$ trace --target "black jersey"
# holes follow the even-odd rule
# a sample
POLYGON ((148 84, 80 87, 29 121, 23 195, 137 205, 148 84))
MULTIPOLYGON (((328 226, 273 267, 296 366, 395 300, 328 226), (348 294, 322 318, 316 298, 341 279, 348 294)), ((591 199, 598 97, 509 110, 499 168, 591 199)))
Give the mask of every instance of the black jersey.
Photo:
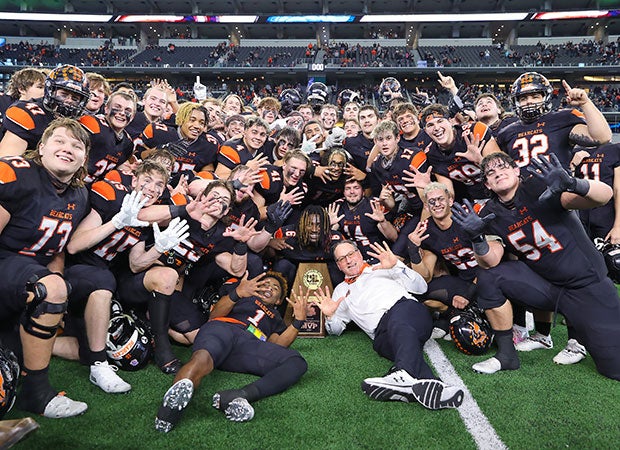
POLYGON ((18 254, 34 258, 42 265, 47 265, 56 254, 63 252, 72 232, 86 215, 89 209, 86 188, 77 188, 69 187, 60 194, 53 184, 52 176, 42 166, 18 156, 0 158, 0 205, 12 216, 0 234, 0 253, 3 257, 18 254))
MULTIPOLYGON (((71 264, 87 264, 102 267, 109 267, 118 255, 130 249, 139 242, 146 230, 150 230, 150 227, 125 227, 115 231, 93 247, 70 257, 71 264)), ((129 193, 128 189, 123 185, 105 180, 95 182, 91 187, 89 200, 91 208, 99 214, 103 223, 110 221, 121 209, 123 200, 129 193)))
POLYGON ((136 141, 147 126, 152 122, 148 119, 143 111, 141 111, 136 113, 132 121, 127 125, 126 129, 125 129, 132 139, 132 140, 136 141))
POLYGON ((343 217, 339 222, 339 230, 345 238, 356 242, 365 259, 369 259, 368 252, 372 250, 369 244, 374 243, 382 242, 385 238, 378 228, 378 223, 374 220, 366 216, 366 213, 372 214, 372 210, 369 198, 363 197, 361 201, 354 206, 349 205, 344 198, 334 203, 338 204, 337 216, 343 215, 343 217))
POLYGON ((344 185, 348 176, 344 174, 336 180, 332 181, 324 182, 320 178, 312 177, 307 181, 308 191, 306 198, 304 200, 304 204, 313 204, 325 207, 343 197, 344 185))
POLYGON ((492 135, 496 138, 501 129, 513 123, 518 121, 520 119, 515 115, 508 115, 503 118, 499 119, 494 123, 489 125, 492 135))
MULTIPOLYGON (((620 167, 620 144, 607 144, 594 148, 585 148, 576 146, 575 151, 582 150, 588 151, 590 155, 584 158, 575 170, 575 176, 579 178, 586 178, 603 182, 613 188, 615 168, 620 167)), ((607 204, 592 209, 580 210, 579 215, 590 236, 593 238, 599 237, 604 239, 613 226, 615 219, 615 212, 614 197, 607 204)))
POLYGON ((154 148, 159 146, 168 145, 167 149, 175 156, 175 161, 172 172, 173 175, 182 172, 194 170, 199 171, 204 167, 211 164, 215 165, 219 148, 218 144, 213 137, 209 136, 209 140, 203 133, 196 139, 192 141, 183 138, 177 128, 170 127, 163 124, 158 123, 147 125, 140 137, 144 146, 150 148, 154 148))
POLYGON ((0 93, 0 140, 4 136, 5 130, 2 125, 5 114, 8 108, 14 103, 18 100, 4 93, 0 93))
POLYGON ((287 225, 277 230, 274 234, 274 238, 279 239, 285 239, 286 243, 293 247, 292 249, 285 248, 277 253, 291 262, 322 262, 333 261, 333 257, 331 251, 331 247, 333 243, 342 239, 342 235, 335 231, 330 230, 329 241, 325 246, 315 246, 305 247, 301 245, 297 236, 296 225, 287 225))
POLYGON ((418 133, 415 137, 411 139, 406 139, 401 133, 398 145, 401 149, 417 150, 425 150, 428 145, 432 143, 432 140, 428 134, 421 128, 418 133))
POLYGON ((206 134, 208 138, 210 137, 216 140, 219 145, 221 145, 228 140, 227 139, 224 133, 220 131, 213 129, 204 134, 206 134))
POLYGON ((133 143, 128 133, 125 130, 118 134, 111 128, 105 118, 101 116, 94 116, 86 115, 79 119, 83 126, 89 133, 91 141, 91 147, 88 159, 88 174, 85 179, 85 182, 90 183, 103 178, 106 173, 125 162, 132 155, 133 149, 133 143))
POLYGON ((343 143, 343 147, 348 151, 352 158, 352 164, 359 169, 363 171, 366 171, 367 160, 374 145, 374 141, 368 138, 361 132, 356 136, 346 138, 343 143))
MULTIPOLYGON (((232 323, 237 323, 242 326, 246 327, 252 325, 257 328, 265 335, 267 339, 274 333, 281 334, 286 330, 286 326, 280 314, 277 310, 275 306, 267 305, 261 301, 258 297, 253 296, 239 299, 234 305, 232 309, 225 317, 212 319, 232 323)), ((231 290, 235 286, 230 286, 231 290)))
POLYGON ((240 221, 242 215, 245 215, 244 223, 247 223, 248 219, 252 218, 258 221, 260 220, 260 212, 258 208, 252 199, 249 198, 240 203, 234 202, 231 206, 230 211, 227 216, 232 223, 238 224, 240 221))
POLYGON ((422 241, 421 247, 434 253, 439 259, 443 259, 449 266, 458 270, 457 275, 462 279, 468 281, 472 281, 476 276, 477 269, 478 265, 471 244, 471 239, 464 231, 453 222, 451 226, 445 230, 440 229, 432 218, 429 218, 426 234, 428 234, 428 238, 422 241))
POLYGON ((569 164, 573 155, 573 145, 569 139, 570 132, 575 125, 586 123, 583 114, 575 109, 564 109, 547 113, 537 121, 530 123, 525 123, 517 121, 503 128, 498 132, 497 139, 498 146, 515 160, 519 168, 528 166, 532 158, 551 152, 555 153, 564 168, 569 169, 569 164))
POLYGON ((514 198, 514 209, 508 209, 496 199, 488 201, 479 213, 483 217, 495 212, 496 216, 487 226, 488 233, 499 236, 503 239, 507 251, 515 255, 535 272, 550 282, 566 288, 578 288, 601 280, 607 272, 603 258, 588 237, 575 212, 565 210, 561 205, 558 196, 554 202, 539 203, 538 197, 547 187, 541 182, 531 177, 521 183, 514 198))
POLYGON ((461 198, 480 199, 488 198, 488 194, 482 181, 482 174, 480 169, 476 164, 461 156, 456 156, 456 153, 462 153, 467 151, 467 144, 465 140, 465 136, 473 134, 479 137, 481 141, 487 142, 492 138, 491 133, 487 126, 480 122, 476 122, 472 124, 458 125, 454 125, 455 141, 453 147, 449 150, 445 151, 438 146, 435 142, 429 145, 427 153, 427 164, 433 167, 433 172, 451 179, 454 185, 455 193, 455 197, 458 202, 461 198))
POLYGON ((6 110, 3 122, 3 128, 7 131, 9 131, 27 142, 27 149, 36 149, 44 131, 54 118, 54 114, 43 107, 42 99, 30 101, 19 101, 13 104, 6 110))
POLYGON ((398 148, 394 160, 387 163, 381 154, 373 163, 371 167, 370 180, 370 185, 373 195, 379 197, 382 187, 387 184, 391 186, 396 194, 406 197, 413 211, 418 213, 422 210, 423 206, 422 202, 418 196, 416 188, 409 188, 405 186, 406 182, 403 179, 403 171, 406 170, 410 171, 414 168, 425 172, 428 168, 426 153, 422 150, 414 149, 398 148))

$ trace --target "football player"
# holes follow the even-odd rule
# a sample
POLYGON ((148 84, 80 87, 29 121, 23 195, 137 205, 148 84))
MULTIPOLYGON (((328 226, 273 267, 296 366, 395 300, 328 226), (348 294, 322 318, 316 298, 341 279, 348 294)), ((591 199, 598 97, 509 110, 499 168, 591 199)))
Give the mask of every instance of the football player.
POLYGON ((305 319, 309 292, 293 293, 293 301, 286 299, 293 305, 294 319, 290 326, 285 325, 276 307, 282 303, 286 297, 287 288, 286 281, 277 272, 268 272, 249 280, 247 274, 220 299, 211 312, 211 320, 202 326, 194 343, 191 360, 176 374, 174 385, 165 393, 155 421, 155 429, 162 432, 168 432, 177 424, 200 382, 215 369, 258 375, 259 379, 239 389, 218 391, 213 397, 212 406, 225 414, 227 419, 237 422, 250 421, 254 416, 253 402, 284 391, 297 382, 307 370, 307 363, 297 351, 287 348, 293 343, 305 319))
POLYGON ((90 97, 85 107, 84 113, 93 115, 98 114, 103 112, 103 107, 111 91, 108 81, 101 75, 93 72, 87 72, 85 75, 88 80, 89 84, 90 97))
POLYGON ((481 209, 479 217, 467 203, 467 209, 455 204, 453 218, 468 233, 480 267, 487 270, 478 270, 478 305, 484 309, 495 332, 499 352, 490 359, 474 364, 473 370, 484 373, 519 369, 520 363, 512 339, 512 310, 507 298, 543 311, 558 311, 564 315, 574 337, 591 353, 598 371, 607 377, 620 381, 620 299, 613 283, 606 275, 605 261, 586 234, 577 217, 571 210, 592 208, 607 203, 612 197, 612 188, 600 181, 574 178, 564 169, 554 153, 549 160, 543 157, 532 160, 531 177, 522 181, 517 163, 507 154, 500 152, 485 157, 481 165, 487 187, 496 195, 481 209), (501 261, 506 250, 518 257, 517 261, 501 261), (486 240, 486 234, 499 236, 503 243, 486 240))
POLYGON ((367 162, 370 152, 374 144, 372 137, 372 133, 379 120, 379 112, 373 105, 365 105, 360 108, 359 112, 358 121, 362 132, 353 138, 346 138, 342 146, 352 155, 352 165, 362 171, 366 171, 367 162))
POLYGON ((42 98, 32 100, 18 101, 7 109, 3 122, 3 127, 6 131, 0 142, 0 156, 22 155, 27 149, 32 150, 36 148, 44 131, 54 118, 64 117, 76 119, 82 115, 89 96, 88 80, 82 70, 74 66, 66 65, 57 68, 50 72, 45 81, 44 94, 42 98))
POLYGON ((86 172, 86 163, 90 142, 88 134, 76 120, 62 118, 54 121, 46 128, 37 149, 23 157, 17 156, 0 159, 0 224, 0 270, 5 278, 0 289, 0 318, 5 325, 11 324, 16 326, 2 331, 11 335, 18 332, 23 352, 22 389, 18 399, 18 408, 52 418, 70 417, 84 413, 88 405, 60 394, 51 386, 48 376, 50 358, 55 336, 63 315, 67 308, 67 298, 70 288, 62 275, 64 268, 64 248, 72 232, 88 211, 87 192, 81 181, 86 172))
POLYGON ((168 99, 167 94, 163 87, 159 86, 151 86, 144 94, 142 101, 144 109, 136 114, 126 129, 130 136, 134 141, 135 145, 140 145, 141 141, 138 139, 148 124, 162 122, 166 107, 168 103, 168 99))
POLYGON ((34 68, 24 68, 12 74, 5 92, 0 94, 0 140, 4 133, 4 128, 1 127, 6 110, 14 103, 19 100, 28 101, 43 97, 44 93, 44 84, 46 76, 41 70, 34 68))

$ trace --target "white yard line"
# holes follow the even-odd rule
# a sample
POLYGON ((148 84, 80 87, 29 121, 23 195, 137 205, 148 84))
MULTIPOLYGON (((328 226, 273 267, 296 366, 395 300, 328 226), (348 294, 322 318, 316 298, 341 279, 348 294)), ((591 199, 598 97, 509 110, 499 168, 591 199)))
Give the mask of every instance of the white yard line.
POLYGON ((465 384, 456 371, 454 367, 448 359, 437 342, 430 338, 426 343, 424 349, 437 373, 444 382, 451 385, 457 386, 463 389, 465 395, 464 400, 458 411, 467 429, 476 443, 478 449, 485 450, 495 450, 508 448, 499 437, 487 418, 481 410, 465 384))

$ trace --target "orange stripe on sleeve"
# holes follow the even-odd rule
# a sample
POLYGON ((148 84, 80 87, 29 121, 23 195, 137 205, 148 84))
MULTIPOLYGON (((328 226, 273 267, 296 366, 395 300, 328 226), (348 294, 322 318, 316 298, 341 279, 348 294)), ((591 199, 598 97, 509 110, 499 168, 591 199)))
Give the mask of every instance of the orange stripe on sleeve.
POLYGON ((99 122, 95 117, 89 115, 85 115, 81 117, 80 117, 79 121, 85 128, 93 134, 98 134, 101 130, 99 122))
POLYGON ((105 181, 99 181, 94 183, 91 187, 91 191, 99 195, 109 201, 112 201, 116 199, 116 190, 110 184, 105 181))
POLYGON ((422 151, 421 151, 416 154, 413 157, 410 164, 410 168, 414 168, 418 169, 426 162, 427 158, 426 154, 422 151))
POLYGON ((585 119, 585 115, 580 111, 572 108, 571 113, 574 115, 580 118, 581 118, 585 119))
POLYGON ((488 128, 484 123, 480 122, 476 122, 473 126, 472 128, 472 132, 476 138, 480 140, 483 138, 488 128))
POLYGON ((220 153, 225 157, 235 164, 239 164, 241 163, 239 154, 236 150, 229 146, 222 146, 220 149, 220 153))
POLYGON ((9 107, 5 113, 5 116, 23 128, 27 130, 33 130, 35 127, 35 123, 31 115, 23 109, 13 106, 9 107))
POLYGON ((6 162, 0 161, 0 184, 5 184, 16 181, 17 178, 14 169, 8 164, 6 162))

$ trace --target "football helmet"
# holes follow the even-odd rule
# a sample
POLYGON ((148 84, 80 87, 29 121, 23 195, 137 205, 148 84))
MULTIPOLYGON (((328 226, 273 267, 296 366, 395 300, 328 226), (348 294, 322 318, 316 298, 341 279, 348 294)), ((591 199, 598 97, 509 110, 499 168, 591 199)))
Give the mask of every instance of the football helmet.
POLYGON ((602 238, 595 238, 594 243, 596 247, 603 255, 608 271, 608 277, 616 283, 620 283, 620 245, 616 244, 612 244, 608 241, 606 241, 602 238))
POLYGON ((327 87, 324 83, 320 82, 313 82, 309 87, 307 91, 307 103, 309 103, 318 114, 320 107, 326 103, 329 95, 329 91, 327 87))
POLYGON ((20 369, 17 358, 11 350, 0 348, 0 420, 12 407, 16 397, 18 380, 20 369))
POLYGON ((512 85, 510 96, 513 107, 518 117, 524 122, 528 123, 536 121, 539 118, 552 110, 552 95, 553 89, 547 78, 536 72, 526 72, 517 78, 512 85), (533 104, 520 106, 518 100, 521 96, 532 93, 540 93, 543 97, 543 101, 533 104))
POLYGON ((337 106, 342 109, 349 102, 353 101, 360 105, 362 104, 362 100, 359 93, 350 89, 344 89, 338 94, 337 101, 337 106))
POLYGON ((494 338, 494 333, 488 321, 482 315, 481 311, 472 308, 462 311, 458 311, 451 317, 449 326, 450 334, 458 350, 469 355, 481 355, 487 352, 494 338))
POLYGON ((278 98, 281 104, 281 110, 284 116, 286 116, 296 109, 301 103, 302 98, 299 92, 295 89, 288 88, 290 89, 284 89, 280 94, 278 98))
POLYGON ((382 102, 386 104, 390 102, 394 98, 394 94, 401 93, 401 84, 396 78, 392 77, 387 77, 381 82, 379 89, 379 94, 382 102))
POLYGON ((110 319, 106 344, 106 350, 109 360, 115 365, 124 370, 131 371, 136 371, 146 366, 152 357, 153 350, 152 337, 149 330, 135 318, 128 314, 122 313, 114 316, 110 319))
POLYGON ((84 73, 80 68, 70 65, 63 65, 50 72, 45 81, 44 89, 43 106, 48 110, 59 116, 70 118, 77 118, 81 116, 90 96, 88 81, 84 73), (76 95, 77 99, 74 101, 69 98, 62 97, 58 94, 60 89, 67 91, 72 94, 76 95))

